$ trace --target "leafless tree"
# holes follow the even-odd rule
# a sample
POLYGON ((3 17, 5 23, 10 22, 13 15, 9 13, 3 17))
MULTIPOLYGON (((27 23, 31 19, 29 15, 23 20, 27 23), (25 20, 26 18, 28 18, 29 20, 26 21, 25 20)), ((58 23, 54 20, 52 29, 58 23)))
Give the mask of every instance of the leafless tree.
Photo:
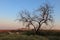
POLYGON ((26 27, 30 27, 33 26, 36 33, 40 30, 43 24, 50 25, 48 24, 50 22, 52 23, 53 22, 52 12, 53 12, 52 7, 50 5, 46 4, 40 7, 41 7, 34 11, 33 13, 33 15, 29 15, 32 14, 32 13, 29 12, 29 11, 27 11, 26 10, 19 13, 19 15, 20 17, 18 18, 19 22, 22 21, 24 24, 27 24, 26 27), (33 24, 36 24, 36 25, 33 24), (31 26, 30 26, 31 25, 31 26), (36 26, 37 25, 37 26, 36 26))

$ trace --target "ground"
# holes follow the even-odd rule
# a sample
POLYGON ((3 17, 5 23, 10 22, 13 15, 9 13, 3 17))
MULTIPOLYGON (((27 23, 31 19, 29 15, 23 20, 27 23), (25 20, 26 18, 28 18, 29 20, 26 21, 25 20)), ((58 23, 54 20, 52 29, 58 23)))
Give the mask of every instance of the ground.
MULTIPOLYGON (((22 33, 17 34, 15 33, 11 34, 7 33, 0 33, 0 40, 60 40, 60 33, 59 36, 57 35, 38 35, 34 34, 36 35, 28 34, 28 32, 24 32, 21 34, 22 33)), ((55 34, 56 34, 56 33, 55 32, 55 34)))

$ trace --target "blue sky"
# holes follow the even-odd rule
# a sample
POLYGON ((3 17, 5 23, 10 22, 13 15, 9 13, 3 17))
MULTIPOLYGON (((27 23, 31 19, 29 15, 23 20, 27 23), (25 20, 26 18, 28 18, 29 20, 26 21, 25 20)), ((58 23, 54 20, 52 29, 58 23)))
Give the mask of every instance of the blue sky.
POLYGON ((0 19, 0 26, 2 22, 2 24, 4 24, 6 22, 8 23, 13 22, 14 22, 14 21, 17 17, 18 12, 22 10, 26 10, 24 9, 31 11, 32 11, 37 8, 41 5, 45 3, 47 3, 51 4, 54 8, 54 16, 55 14, 54 18, 57 23, 59 23, 60 21, 60 0, 0 0, 0 17, 1 21, 0 19), (11 22, 8 22, 6 21, 10 21, 11 22), (3 20, 4 21, 2 21, 2 20, 3 20))

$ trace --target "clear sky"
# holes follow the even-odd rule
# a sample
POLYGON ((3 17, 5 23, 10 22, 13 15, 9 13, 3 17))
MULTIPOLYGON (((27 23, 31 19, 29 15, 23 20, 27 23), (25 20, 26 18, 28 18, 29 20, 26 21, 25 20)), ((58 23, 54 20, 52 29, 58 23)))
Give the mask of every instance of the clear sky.
MULTIPOLYGON (((32 11, 37 8, 41 5, 47 2, 47 3, 51 4, 54 8, 54 14, 55 16, 54 17, 56 25, 60 26, 59 25, 60 21, 60 0, 0 0, 0 29, 11 29, 12 27, 12 29, 20 27, 22 25, 20 25, 14 21, 17 17, 18 12, 22 10, 26 9, 30 11, 32 11)), ((59 28, 59 27, 58 26, 58 28, 59 28)))

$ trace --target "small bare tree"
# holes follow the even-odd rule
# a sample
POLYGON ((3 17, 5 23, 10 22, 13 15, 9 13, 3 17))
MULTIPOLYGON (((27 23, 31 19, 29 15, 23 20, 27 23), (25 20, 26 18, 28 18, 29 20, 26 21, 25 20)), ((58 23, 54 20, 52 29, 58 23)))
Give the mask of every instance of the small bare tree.
POLYGON ((53 11, 52 11, 52 8, 48 4, 46 4, 43 6, 37 9, 37 10, 35 10, 35 12, 32 13, 35 14, 36 13, 36 15, 30 15, 31 13, 29 11, 23 11, 19 13, 19 15, 20 17, 18 18, 19 22, 22 21, 24 24, 27 24, 26 27, 32 27, 30 26, 31 24, 34 27, 35 32, 37 33, 41 28, 43 24, 45 24, 48 25, 48 22, 51 22, 52 23, 53 21, 52 13, 53 11), (34 25, 36 23, 36 25, 34 25), (37 25, 37 26, 36 25, 37 25))

